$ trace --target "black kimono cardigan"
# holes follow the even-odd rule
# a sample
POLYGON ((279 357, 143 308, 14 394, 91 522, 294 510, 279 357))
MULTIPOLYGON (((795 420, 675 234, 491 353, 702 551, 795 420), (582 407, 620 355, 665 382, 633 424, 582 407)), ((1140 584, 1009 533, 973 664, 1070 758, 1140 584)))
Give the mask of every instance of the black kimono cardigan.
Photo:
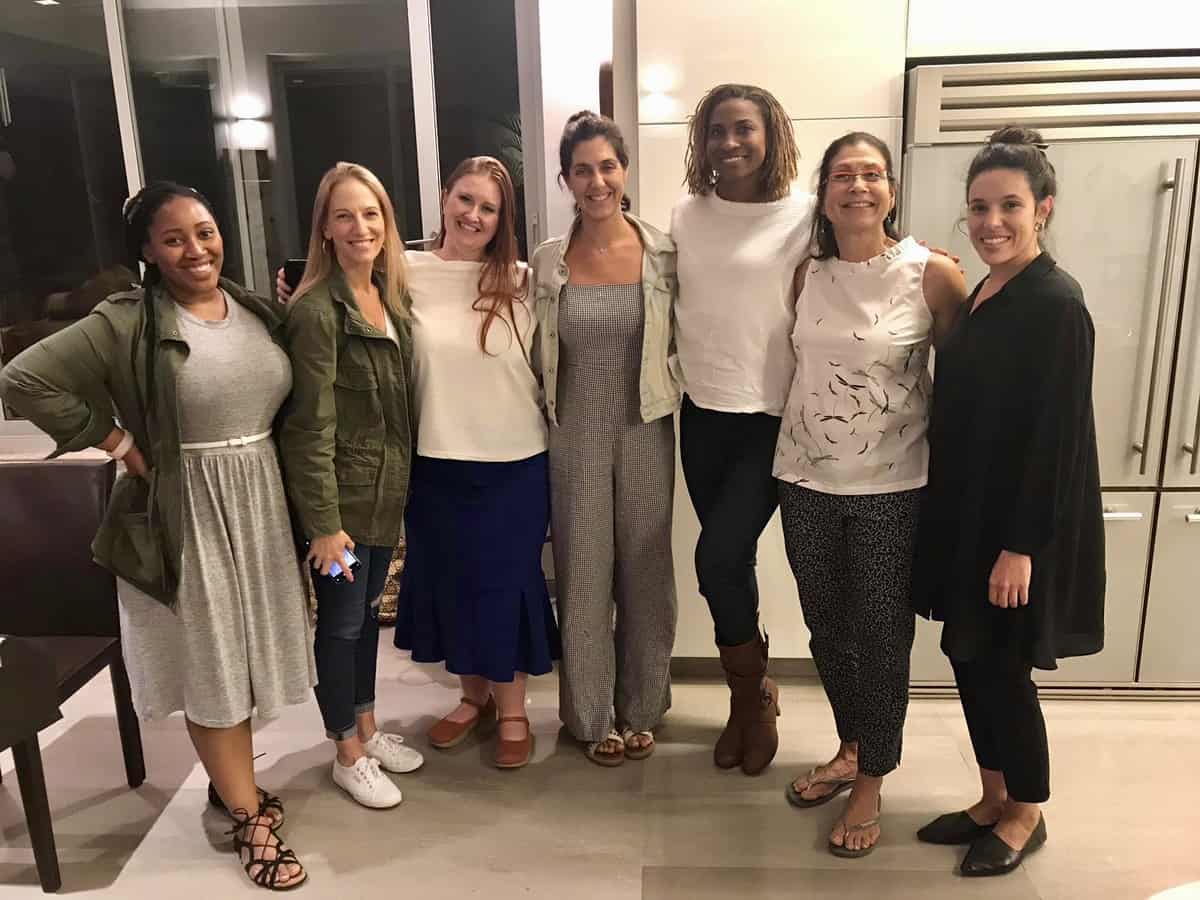
MULTIPOLYGON (((1042 669, 1057 669, 1056 659, 1099 652, 1103 647, 1104 536, 1092 394, 1094 328, 1078 283, 1044 252, 974 312, 962 315, 936 358, 934 399, 931 417, 929 484, 915 553, 913 602, 917 613, 944 621, 941 649, 954 660, 967 661, 996 650, 1019 654, 1025 662, 1042 669), (1033 557, 1028 607, 996 608, 988 603, 988 579, 1002 549, 1033 557)), ((967 301, 970 310, 982 282, 967 301)))

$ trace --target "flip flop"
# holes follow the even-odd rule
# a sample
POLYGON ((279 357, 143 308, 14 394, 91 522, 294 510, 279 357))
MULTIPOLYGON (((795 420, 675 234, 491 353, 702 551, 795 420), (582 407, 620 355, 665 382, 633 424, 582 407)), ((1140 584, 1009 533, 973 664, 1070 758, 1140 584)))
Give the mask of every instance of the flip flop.
MULTIPOLYGON (((857 849, 849 849, 842 845, 834 844, 830 838, 828 842, 828 850, 835 856, 847 859, 858 859, 868 855, 875 849, 882 837, 882 833, 879 839, 868 846, 857 849)), ((865 822, 852 825, 846 824, 843 818, 841 821, 844 827, 843 842, 851 832, 860 832, 879 824, 879 816, 877 812, 877 816, 865 822)), ((878 809, 881 809, 881 796, 878 809)))
POLYGON ((849 789, 853 786, 856 776, 852 775, 840 778, 813 779, 816 774, 823 766, 812 767, 805 777, 809 780, 809 785, 804 790, 820 784, 829 784, 834 785, 833 789, 828 793, 819 797, 810 799, 802 796, 803 791, 797 791, 794 786, 796 779, 792 779, 788 784, 785 790, 785 797, 791 805, 800 808, 812 808, 825 804, 841 793, 849 789))

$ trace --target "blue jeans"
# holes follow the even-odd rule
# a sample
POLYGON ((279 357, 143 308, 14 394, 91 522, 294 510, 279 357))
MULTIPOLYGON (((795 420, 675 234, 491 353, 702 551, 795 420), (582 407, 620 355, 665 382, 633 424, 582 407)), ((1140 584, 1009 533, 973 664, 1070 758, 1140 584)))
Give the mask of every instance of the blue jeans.
POLYGON ((314 573, 313 580, 317 603, 317 619, 314 648, 318 679, 315 692, 328 738, 344 740, 356 735, 356 716, 374 708, 379 627, 378 620, 378 604, 394 548, 358 544, 354 551, 362 564, 353 581, 337 582, 314 573))

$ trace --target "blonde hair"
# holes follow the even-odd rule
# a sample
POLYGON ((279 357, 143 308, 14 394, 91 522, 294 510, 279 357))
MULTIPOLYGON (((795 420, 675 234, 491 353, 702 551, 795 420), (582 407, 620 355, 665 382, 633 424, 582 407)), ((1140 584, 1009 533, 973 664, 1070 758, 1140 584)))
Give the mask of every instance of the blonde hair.
POLYGON ((382 252, 375 259, 374 269, 383 276, 384 286, 382 300, 387 309, 400 318, 406 318, 409 314, 405 300, 406 270, 404 248, 397 231, 394 207, 382 183, 369 169, 355 163, 339 162, 325 173, 318 186, 313 206, 312 225, 305 270, 293 297, 293 303, 319 283, 326 281, 331 275, 336 265, 336 255, 332 242, 325 239, 324 232, 332 193, 336 186, 348 179, 354 178, 373 192, 384 216, 384 236, 382 252))
POLYGON ((755 103, 763 117, 766 133, 766 155, 758 176, 760 189, 768 201, 778 200, 788 195, 791 183, 798 177, 799 151, 795 141, 793 126, 782 106, 770 92, 758 86, 739 84, 720 84, 709 90, 698 103, 689 123, 689 141, 685 156, 685 183, 690 194, 707 195, 716 188, 714 168, 707 157, 707 135, 712 113, 720 103, 730 99, 743 99, 755 103))

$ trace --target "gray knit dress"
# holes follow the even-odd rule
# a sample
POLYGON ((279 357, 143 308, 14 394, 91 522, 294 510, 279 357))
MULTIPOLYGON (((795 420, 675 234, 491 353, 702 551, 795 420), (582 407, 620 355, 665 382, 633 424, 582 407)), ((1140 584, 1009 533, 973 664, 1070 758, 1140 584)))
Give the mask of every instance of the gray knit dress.
MULTIPOLYGON (((316 680, 304 590, 292 538, 275 443, 271 437, 245 446, 183 451, 183 556, 175 611, 118 578, 122 640, 136 711, 149 720, 182 710, 193 723, 212 728, 230 727, 257 713, 260 718, 273 718, 283 706, 308 702, 316 680)), ((190 349, 176 384, 183 443, 218 441, 270 431, 275 414, 291 389, 291 368, 286 353, 273 342, 260 319, 226 295, 227 317, 219 322, 204 322, 177 305, 180 330, 190 349)))
POLYGON ((677 616, 671 541, 674 467, 674 431, 672 415, 645 424, 640 417, 639 389, 645 308, 640 283, 609 285, 566 285, 560 298, 559 331, 558 425, 550 428, 551 511, 558 613, 563 649, 560 677, 560 717, 577 740, 602 741, 614 724, 637 731, 654 729, 670 705, 669 667, 677 616))

